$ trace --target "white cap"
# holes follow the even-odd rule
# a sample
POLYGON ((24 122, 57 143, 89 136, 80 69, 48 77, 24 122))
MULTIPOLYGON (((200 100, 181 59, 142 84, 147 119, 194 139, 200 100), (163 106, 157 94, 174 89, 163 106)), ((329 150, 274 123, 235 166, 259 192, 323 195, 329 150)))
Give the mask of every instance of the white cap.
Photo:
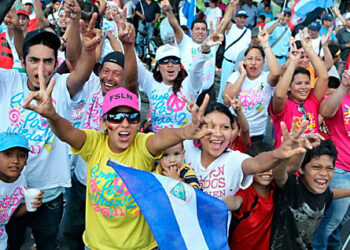
POLYGON ((345 14, 344 17, 346 19, 350 19, 350 12, 349 12, 345 14))
POLYGON ((168 44, 167 44, 159 47, 156 52, 156 62, 157 62, 162 59, 168 57, 176 57, 180 59, 180 52, 178 48, 179 47, 172 46, 168 44))
POLYGON ((22 0, 22 4, 25 5, 26 4, 30 4, 34 5, 33 0, 22 0))

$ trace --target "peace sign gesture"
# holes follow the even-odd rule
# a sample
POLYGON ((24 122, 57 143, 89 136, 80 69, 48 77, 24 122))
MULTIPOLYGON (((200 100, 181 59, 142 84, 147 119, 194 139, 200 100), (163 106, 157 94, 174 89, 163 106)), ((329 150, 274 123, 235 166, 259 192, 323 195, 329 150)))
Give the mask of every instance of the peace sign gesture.
POLYGON ((99 35, 95 29, 95 26, 97 18, 97 13, 94 13, 88 25, 88 27, 86 27, 84 21, 82 20, 79 21, 80 27, 80 33, 81 33, 83 49, 86 51, 94 51, 99 44, 102 40, 102 36, 99 35))
POLYGON ((299 31, 300 37, 301 42, 302 46, 306 52, 306 48, 312 48, 311 39, 310 34, 309 36, 307 28, 303 28, 305 29, 299 31))
POLYGON ((290 60, 297 62, 298 62, 301 56, 301 54, 299 50, 298 50, 295 42, 293 41, 289 41, 290 48, 289 55, 290 60))
POLYGON ((112 11, 112 15, 114 20, 117 25, 118 29, 118 36, 120 41, 124 44, 129 44, 133 45, 135 41, 135 31, 134 26, 126 21, 126 13, 127 9, 125 5, 122 11, 121 16, 121 18, 116 11, 112 11))
POLYGON ((41 62, 38 69, 39 81, 40 88, 39 91, 31 92, 24 102, 22 106, 26 109, 29 109, 38 113, 44 117, 49 118, 53 118, 56 114, 56 112, 52 103, 52 99, 51 96, 55 83, 55 78, 52 78, 49 83, 46 87, 46 82, 44 76, 43 63, 41 62), (34 100, 35 100, 37 104, 37 105, 32 104, 30 103, 34 100))
POLYGON ((266 32, 265 28, 259 27, 258 39, 261 45, 261 46, 265 47, 263 46, 268 46, 269 44, 269 35, 267 31, 266 32))
POLYGON ((199 139, 214 132, 212 128, 212 121, 204 117, 205 110, 209 102, 209 96, 207 93, 206 95, 201 106, 200 106, 198 110, 194 108, 192 110, 192 121, 189 125, 185 127, 184 135, 184 139, 199 139))
POLYGON ((204 41, 202 42, 201 47, 201 51, 207 53, 205 52, 209 52, 210 48, 210 47, 214 46, 219 45, 221 44, 224 38, 223 34, 220 34, 216 32, 214 32, 213 28, 213 24, 211 20, 210 23, 210 34, 208 38, 204 41))

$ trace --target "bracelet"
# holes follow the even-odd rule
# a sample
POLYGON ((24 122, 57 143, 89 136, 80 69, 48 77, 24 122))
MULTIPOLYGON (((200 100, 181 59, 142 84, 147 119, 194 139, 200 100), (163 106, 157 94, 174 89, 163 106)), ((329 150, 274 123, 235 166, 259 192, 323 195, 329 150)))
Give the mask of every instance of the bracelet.
POLYGON ((201 49, 201 53, 204 54, 209 54, 210 53, 210 49, 207 51, 202 51, 201 49))
POLYGON ((263 45, 263 50, 265 50, 265 49, 270 47, 270 45, 265 45, 264 47, 263 45))

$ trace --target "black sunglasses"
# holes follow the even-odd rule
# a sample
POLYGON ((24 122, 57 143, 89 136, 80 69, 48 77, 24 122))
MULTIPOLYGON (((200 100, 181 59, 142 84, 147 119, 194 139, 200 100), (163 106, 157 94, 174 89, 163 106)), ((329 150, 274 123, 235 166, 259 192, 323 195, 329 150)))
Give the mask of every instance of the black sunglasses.
POLYGON ((298 106, 298 111, 303 114, 302 119, 305 120, 309 121, 310 120, 307 114, 304 106, 302 105, 304 104, 300 104, 299 108, 298 106))
POLYGON ((164 65, 169 63, 170 61, 173 64, 180 64, 181 60, 179 58, 175 57, 168 57, 161 59, 157 62, 160 64, 164 65))
POLYGON ((126 118, 129 123, 132 124, 136 124, 140 122, 140 113, 118 113, 116 114, 104 114, 102 118, 110 123, 117 124, 121 124, 125 118, 126 118))

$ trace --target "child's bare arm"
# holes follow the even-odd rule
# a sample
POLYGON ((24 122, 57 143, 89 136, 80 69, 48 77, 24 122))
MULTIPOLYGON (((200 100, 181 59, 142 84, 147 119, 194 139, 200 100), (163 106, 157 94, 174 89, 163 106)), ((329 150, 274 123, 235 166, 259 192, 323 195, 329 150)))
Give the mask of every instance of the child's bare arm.
POLYGON ((242 197, 238 196, 229 196, 227 197, 223 200, 227 206, 228 210, 231 211, 237 211, 241 206, 243 202, 243 201, 242 197))
POLYGON ((242 140, 246 147, 248 147, 250 142, 249 124, 244 114, 241 109, 241 101, 238 99, 231 99, 227 94, 226 96, 227 98, 230 102, 237 116, 238 121, 240 128, 240 136, 242 140))
POLYGON ((18 208, 17 208, 12 216, 14 218, 19 217, 25 214, 26 212, 27 214, 26 204, 24 203, 20 205, 19 204, 18 208))
POLYGON ((350 189, 331 189, 331 190, 333 193, 333 199, 338 199, 343 198, 350 197, 350 189))

